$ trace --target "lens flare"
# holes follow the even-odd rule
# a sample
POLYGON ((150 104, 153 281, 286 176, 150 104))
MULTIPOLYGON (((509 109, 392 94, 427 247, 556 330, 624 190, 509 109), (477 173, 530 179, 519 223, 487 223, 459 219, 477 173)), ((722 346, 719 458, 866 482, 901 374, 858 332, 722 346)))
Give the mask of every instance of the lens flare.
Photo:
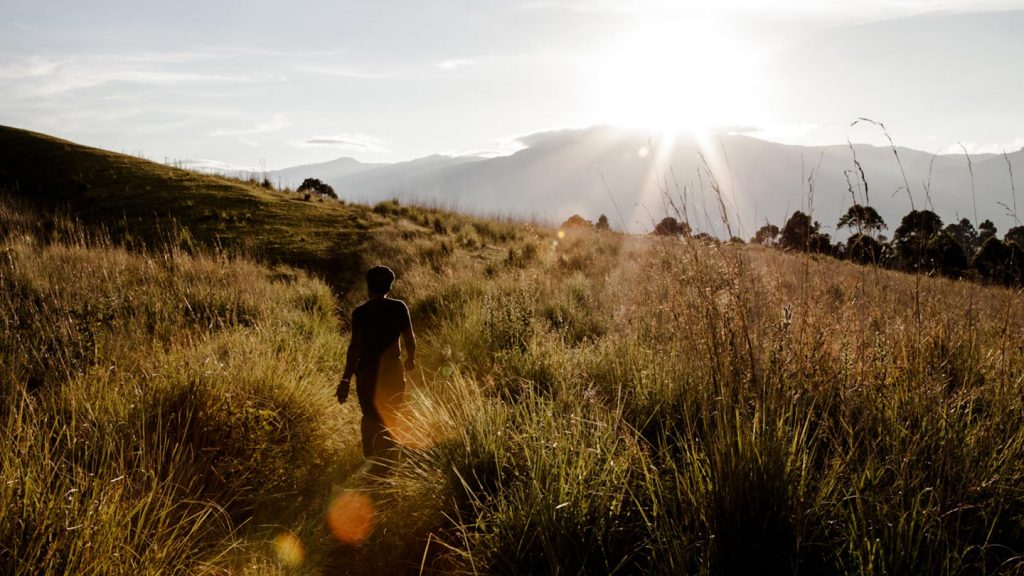
POLYGON ((290 532, 282 532, 272 541, 278 561, 282 564, 288 567, 297 567, 302 563, 304 556, 304 550, 301 542, 295 535, 290 532))
POLYGON ((375 511, 372 503, 366 495, 357 492, 349 491, 336 498, 329 508, 327 516, 327 524, 333 536, 341 543, 351 545, 359 545, 368 537, 372 530, 375 522, 375 511))

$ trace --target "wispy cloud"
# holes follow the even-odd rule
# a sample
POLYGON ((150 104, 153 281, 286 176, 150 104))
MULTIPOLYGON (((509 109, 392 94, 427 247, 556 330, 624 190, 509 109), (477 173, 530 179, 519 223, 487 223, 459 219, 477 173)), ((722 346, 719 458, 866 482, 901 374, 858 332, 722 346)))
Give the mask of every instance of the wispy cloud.
POLYGON ((305 141, 300 145, 306 147, 332 147, 357 152, 380 154, 390 153, 392 151, 387 148, 384 141, 376 137, 370 135, 354 133, 343 133, 338 135, 316 137, 305 141))
POLYGON ((529 0, 518 4, 518 8, 524 10, 557 10, 584 13, 612 13, 639 14, 740 12, 749 13, 781 13, 796 15, 846 17, 861 19, 867 14, 873 17, 894 17, 933 12, 979 12, 1020 9, 1022 4, 1017 0, 866 0, 854 3, 844 0, 776 0, 770 3, 759 0, 719 0, 711 6, 703 0, 529 0))
MULTIPOLYGON (((258 123, 252 126, 243 128, 219 128, 209 134, 213 137, 236 136, 248 136, 275 132, 283 129, 291 125, 283 114, 275 114, 269 119, 258 123)), ((242 142, 249 144, 253 141, 250 139, 242 142)))
POLYGON ((168 161, 168 164, 179 167, 205 172, 232 174, 242 172, 264 172, 266 169, 255 167, 238 165, 211 159, 184 159, 168 161))
POLYGON ((453 150, 440 153, 445 156, 456 157, 466 157, 493 158, 509 156, 528 147, 524 140, 525 136, 517 136, 515 137, 499 139, 495 141, 495 146, 486 148, 461 150, 453 150))
POLYGON ((965 149, 970 154, 998 154, 1014 152, 1024 149, 1024 136, 1019 136, 1008 142, 998 143, 993 142, 985 143, 971 142, 967 141, 960 143, 953 144, 942 150, 939 154, 963 154, 965 149))
POLYGON ((474 65, 478 63, 477 59, 467 58, 459 58, 455 59, 448 59, 435 63, 435 67, 441 70, 448 71, 474 65))
POLYGON ((55 60, 38 57, 30 57, 0 64, 0 78, 17 80, 42 77, 53 73, 63 62, 59 60, 55 60))
POLYGON ((370 80, 391 78, 398 74, 394 72, 370 72, 349 68, 341 68, 317 65, 304 65, 295 66, 296 70, 307 73, 338 77, 358 79, 366 79, 370 80))
POLYGON ((613 12, 628 13, 642 10, 644 5, 653 3, 633 0, 532 0, 518 5, 518 9, 529 10, 566 10, 576 12, 613 12))
POLYGON ((14 98, 29 98, 50 97, 71 91, 86 89, 117 82, 159 86, 214 82, 227 83, 254 82, 252 78, 228 74, 212 73, 184 72, 167 68, 166 64, 179 63, 184 56, 157 56, 138 54, 118 56, 30 57, 8 59, 0 62, 0 79, 20 81, 11 84, 5 92, 14 98))

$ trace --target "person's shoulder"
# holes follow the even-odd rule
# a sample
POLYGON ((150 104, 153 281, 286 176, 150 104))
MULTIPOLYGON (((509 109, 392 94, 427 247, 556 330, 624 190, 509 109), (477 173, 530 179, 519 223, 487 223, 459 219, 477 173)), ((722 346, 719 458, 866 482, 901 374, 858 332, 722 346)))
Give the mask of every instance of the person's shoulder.
POLYGON ((403 320, 410 317, 409 308, 403 300, 388 298, 388 305, 392 314, 403 317, 403 320))
POLYGON ((408 311, 408 307, 404 301, 399 299, 388 298, 389 306, 397 310, 401 310, 408 311))
POLYGON ((371 301, 368 300, 359 305, 354 309, 353 308, 352 316, 355 317, 358 315, 363 315, 369 310, 371 301))

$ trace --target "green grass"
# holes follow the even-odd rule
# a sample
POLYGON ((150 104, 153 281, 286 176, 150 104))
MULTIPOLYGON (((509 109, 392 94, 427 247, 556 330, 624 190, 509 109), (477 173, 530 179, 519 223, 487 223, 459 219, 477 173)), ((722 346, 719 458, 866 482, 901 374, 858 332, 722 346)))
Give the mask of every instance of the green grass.
MULTIPOLYGON (((420 341, 420 368, 411 375, 412 397, 401 427, 405 457, 382 480, 360 473, 356 406, 338 407, 330 395, 341 369, 348 312, 359 298, 309 263, 329 261, 331 246, 291 241, 271 258, 264 224, 236 229, 253 240, 227 246, 179 207, 158 234, 128 220, 121 232, 96 233, 97 223, 116 228, 116 199, 80 224, 7 199, 0 206, 0 397, 2 401, 0 571, 19 573, 601 573, 1013 574, 1024 568, 1024 303, 1019 292, 741 246, 574 230, 561 238, 542 228, 386 203, 374 207, 296 202, 302 208, 277 222, 301 230, 339 226, 360 261, 385 261, 400 270, 395 294, 409 302, 420 341), (326 518, 346 517, 343 503, 365 497, 373 511, 372 531, 357 545, 337 542, 326 518), (144 248, 125 235, 152 236, 144 248), (292 263, 289 250, 310 252, 292 263)), ((251 190, 247 185, 181 173, 232 212, 249 194, 288 206, 288 193, 251 190)), ((162 167, 111 157, 139 171, 162 167)))

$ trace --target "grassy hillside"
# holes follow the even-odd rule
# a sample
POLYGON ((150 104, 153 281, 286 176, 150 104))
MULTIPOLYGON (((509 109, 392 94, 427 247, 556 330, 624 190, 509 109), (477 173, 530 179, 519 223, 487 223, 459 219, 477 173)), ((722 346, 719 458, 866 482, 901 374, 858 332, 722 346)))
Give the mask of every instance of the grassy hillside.
POLYGON ((306 198, 301 194, 278 191, 243 181, 196 173, 129 156, 76 144, 37 133, 0 126, 0 189, 16 194, 47 210, 67 209, 85 224, 102 226, 115 240, 139 243, 172 243, 185 248, 194 245, 215 245, 272 263, 283 262, 317 273, 340 293, 355 286, 369 260, 390 255, 398 223, 402 240, 422 240, 438 231, 451 234, 454 242, 473 248, 522 236, 520 231, 492 221, 456 217, 442 212, 425 210, 409 211, 382 204, 376 211, 366 206, 306 198))
POLYGON ((355 467, 358 454, 338 441, 351 431, 328 391, 339 361, 334 300, 326 286, 290 269, 270 270, 242 260, 174 251, 146 254, 127 252, 63 223, 53 243, 41 245, 23 228, 26 218, 0 207, 0 220, 11 235, 4 237, 0 267, 0 414, 2 420, 0 504, 5 513, 0 529, 0 571, 6 574, 119 573, 192 573, 232 537, 238 524, 262 510, 281 510, 327 469, 355 467))
MULTIPOLYGON (((357 407, 335 405, 329 395, 340 372, 344 320, 352 304, 302 272, 178 242, 133 251, 64 219, 35 219, 30 209, 7 201, 0 212, 0 338, 2 418, 0 503, 9 511, 0 527, 0 572, 389 574, 396 573, 665 573, 992 574, 1024 571, 1024 296, 1011 290, 905 274, 758 248, 574 230, 560 237, 528 227, 386 204, 375 207, 324 206, 368 223, 356 236, 371 256, 401 268, 396 293, 410 303, 420 342, 420 368, 411 375, 412 397, 395 432, 405 448, 405 459, 381 480, 358 473, 357 407)), ((267 202, 288 201, 284 194, 270 192, 267 202)))

